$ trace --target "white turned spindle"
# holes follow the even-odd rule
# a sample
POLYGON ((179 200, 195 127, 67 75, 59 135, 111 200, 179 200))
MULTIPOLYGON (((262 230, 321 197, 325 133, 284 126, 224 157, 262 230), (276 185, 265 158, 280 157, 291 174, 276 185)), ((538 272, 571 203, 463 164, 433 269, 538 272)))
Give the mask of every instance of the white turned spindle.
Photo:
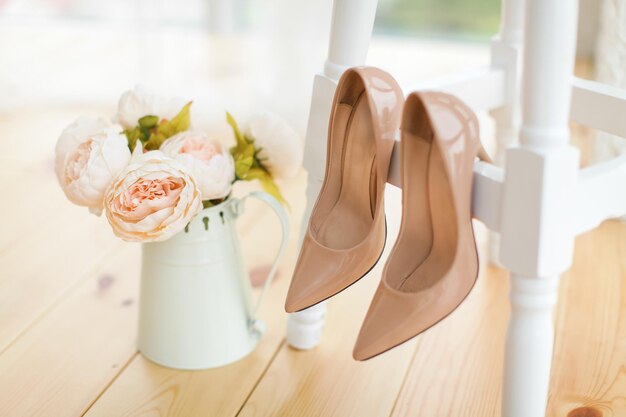
MULTIPOLYGON (((495 122, 495 129, 496 147, 493 154, 497 166, 504 167, 504 150, 517 142, 520 125, 520 76, 521 72, 525 0, 503 0, 501 6, 501 21, 498 35, 491 41, 491 65, 505 70, 505 89, 506 101, 505 105, 490 112, 495 122)), ((498 233, 492 232, 489 236, 489 262, 500 267, 499 254, 500 239, 498 233)))
POLYGON ((506 340, 507 348, 505 358, 506 368, 506 382, 503 388, 503 417, 544 417, 548 391, 552 355, 553 335, 552 311, 557 299, 558 278, 554 277, 548 278, 526 277, 518 275, 511 275, 511 315, 506 340))
POLYGON ((577 0, 528 0, 526 25, 524 72, 523 125, 521 141, 526 146, 548 147, 567 144, 569 140, 568 120, 569 121, 573 69, 574 71, 577 18, 577 0))
MULTIPOLYGON (((307 205, 302 222, 301 234, 305 233, 309 217, 318 194, 324 177, 328 126, 333 96, 337 82, 344 70, 353 66, 364 65, 372 32, 377 4, 377 0, 334 0, 328 57, 324 66, 324 73, 315 76, 305 146, 305 155, 304 166, 308 173, 307 194, 307 205)), ((287 342, 292 346, 299 349, 311 349, 319 344, 327 308, 324 302, 298 313, 290 314, 287 325, 287 342)))
POLYGON ((377 0, 334 0, 328 57, 325 63, 324 72, 330 79, 338 80, 341 75, 346 68, 354 66, 364 65, 368 50, 376 12, 377 0))
POLYGON ((506 153, 506 168, 502 199, 500 260, 511 273, 511 314, 507 338, 503 393, 502 415, 508 417, 540 417, 545 415, 553 345, 552 309, 556 301, 558 275, 570 267, 573 253, 574 229, 573 207, 575 203, 579 155, 577 150, 569 145, 568 121, 570 110, 572 72, 574 67, 577 14, 577 0, 527 0, 524 36, 522 123, 519 146, 508 149, 506 153))
POLYGON ((495 156, 498 164, 502 165, 504 157, 504 149, 517 141, 520 119, 519 114, 520 94, 521 53, 523 42, 524 8, 525 0, 503 0, 502 5, 501 21, 499 33, 491 42, 491 60, 493 66, 505 69, 506 73, 505 87, 506 91, 506 105, 492 112, 496 125, 497 152, 495 156))

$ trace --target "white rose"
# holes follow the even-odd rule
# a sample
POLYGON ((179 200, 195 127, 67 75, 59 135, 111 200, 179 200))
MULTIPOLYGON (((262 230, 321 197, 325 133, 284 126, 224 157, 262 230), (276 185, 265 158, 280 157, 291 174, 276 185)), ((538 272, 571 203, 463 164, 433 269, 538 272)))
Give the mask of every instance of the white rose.
POLYGON ((129 165, 122 171, 109 188, 105 197, 105 208, 107 218, 117 236, 127 241, 155 242, 165 240, 180 232, 202 208, 201 196, 193 177, 183 165, 159 151, 143 153, 139 145, 129 165))
POLYGON ((181 110, 184 104, 180 100, 167 98, 159 95, 142 86, 137 86, 133 89, 126 92, 120 97, 117 114, 115 118, 117 122, 127 129, 134 127, 138 124, 138 120, 143 117, 149 115, 155 115, 162 119, 171 119, 181 110))
POLYGON ((203 200, 219 199, 227 196, 230 192, 232 183, 235 177, 234 161, 228 150, 219 143, 210 139, 206 133, 197 131, 184 131, 169 138, 159 147, 165 154, 179 161, 191 171, 201 192, 203 200))
POLYGON ((131 156, 128 146, 126 137, 120 133, 122 127, 112 125, 104 119, 93 119, 81 117, 63 131, 57 142, 55 152, 55 171, 59 182, 68 199, 78 205, 88 207, 93 214, 100 215, 102 210, 104 193, 114 178, 127 164, 131 156))
POLYGON ((279 117, 270 113, 264 113, 255 116, 251 119, 247 128, 246 134, 254 139, 255 148, 260 149, 258 156, 274 177, 279 178, 292 178, 297 175, 302 164, 303 154, 303 148, 299 135, 279 117))

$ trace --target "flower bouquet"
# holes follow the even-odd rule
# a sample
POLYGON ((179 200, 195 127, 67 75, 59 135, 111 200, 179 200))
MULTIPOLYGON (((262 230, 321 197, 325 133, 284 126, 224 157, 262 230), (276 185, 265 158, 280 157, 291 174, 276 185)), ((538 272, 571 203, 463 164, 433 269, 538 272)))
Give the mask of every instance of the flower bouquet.
POLYGON ((225 113, 234 138, 230 147, 214 139, 206 132, 193 127, 190 114, 192 102, 183 105, 141 89, 136 89, 122 94, 114 121, 81 117, 63 131, 57 143, 55 167, 58 180, 68 199, 97 215, 104 212, 115 234, 126 241, 142 242, 142 270, 139 312, 139 350, 148 358, 163 365, 181 369, 204 369, 229 363, 246 355, 256 346, 264 327, 255 314, 271 281, 283 252, 288 232, 288 222, 282 206, 286 203, 274 179, 294 177, 301 167, 302 147, 298 135, 278 117, 268 114, 253 116, 242 130, 231 114, 225 113), (273 209, 281 221, 282 243, 265 282, 265 286, 255 306, 251 302, 249 278, 246 273, 234 224, 248 196, 258 198, 273 209), (240 181, 257 181, 264 191, 256 191, 242 198, 232 197, 232 186, 240 181))
POLYGON ((225 113, 233 132, 235 145, 227 149, 222 142, 212 139, 207 132, 193 128, 190 115, 191 101, 178 109, 175 100, 165 98, 139 88, 122 94, 114 121, 80 117, 63 131, 57 143, 55 167, 58 180, 68 199, 78 205, 88 207, 91 212, 99 216, 103 210, 115 234, 124 240, 144 242, 163 241, 181 231, 200 210, 225 202, 230 196, 233 185, 238 181, 259 181, 263 189, 284 205, 285 201, 275 182, 275 178, 291 178, 298 173, 302 160, 302 145, 297 133, 278 117, 268 113, 253 116, 243 132, 231 114, 225 113))

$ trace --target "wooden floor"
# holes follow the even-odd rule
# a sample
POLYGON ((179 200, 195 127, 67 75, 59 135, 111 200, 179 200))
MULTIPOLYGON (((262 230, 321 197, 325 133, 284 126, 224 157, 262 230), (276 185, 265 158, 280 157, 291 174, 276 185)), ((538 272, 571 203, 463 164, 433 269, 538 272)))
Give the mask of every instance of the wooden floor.
MULTIPOLYGON (((52 145, 34 147, 27 139, 41 134, 41 130, 28 123, 29 114, 2 119, 2 142, 12 144, 0 158, 0 176, 3 186, 0 217, 0 417, 52 416, 186 416, 329 416, 346 417, 409 416, 492 417, 499 416, 503 351, 508 311, 506 272, 484 266, 477 285, 464 304, 445 321, 403 346, 363 364, 351 360, 351 348, 380 274, 380 264, 363 281, 331 300, 322 345, 305 353, 288 347, 284 339, 286 315, 283 311, 284 297, 296 255, 297 220, 303 208, 304 173, 283 187, 292 207, 293 229, 287 257, 260 314, 270 328, 253 354, 235 364, 202 372, 184 372, 161 368, 142 357, 135 349, 140 246, 116 240, 104 220, 66 202, 52 175, 52 145)), ((574 266, 561 280, 560 299, 555 315, 556 337, 548 413, 549 417, 626 416, 626 224, 608 222, 577 240, 574 266)), ((267 264, 277 243, 271 230, 277 226, 270 212, 252 204, 240 227, 249 269, 267 264)), ((399 190, 389 186, 390 242, 398 226, 399 190)), ((44 117, 51 131, 58 131, 77 110, 71 109, 67 113, 51 112, 44 117)))

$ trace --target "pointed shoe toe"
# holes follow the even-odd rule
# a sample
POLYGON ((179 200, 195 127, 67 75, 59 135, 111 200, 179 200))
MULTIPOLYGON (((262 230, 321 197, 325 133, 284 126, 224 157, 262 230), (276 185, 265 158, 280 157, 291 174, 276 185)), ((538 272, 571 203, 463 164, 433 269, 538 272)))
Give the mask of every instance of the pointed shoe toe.
POLYGON ((316 242, 307 242, 303 247, 295 269, 285 302, 285 311, 289 313, 297 312, 321 302, 329 296, 341 290, 339 280, 329 280, 325 278, 336 274, 336 255, 315 243, 316 242))
POLYGON ((363 323, 353 350, 353 359, 360 361, 367 360, 380 354, 407 341, 428 328, 430 324, 428 311, 431 307, 428 296, 418 300, 411 294, 402 293, 391 290, 381 283, 378 288, 363 323))
POLYGON ((368 273, 372 266, 376 264, 384 248, 386 233, 386 224, 376 224, 374 228, 385 230, 375 233, 380 237, 376 239, 370 239, 361 243, 359 250, 352 251, 336 250, 323 246, 308 234, 303 243, 301 252, 295 268, 285 303, 285 311, 289 313, 297 312, 317 304, 342 291, 357 281, 368 273))
POLYGON ((443 276, 433 285, 415 292, 404 292, 390 287, 384 282, 380 283, 369 308, 356 341, 353 353, 354 359, 362 361, 376 356, 404 343, 434 326, 454 312, 470 292, 475 281, 464 280, 455 273, 451 273, 443 276))
POLYGON ((356 341, 353 351, 353 358, 358 361, 364 361, 376 356, 388 350, 390 346, 396 346, 404 341, 402 335, 398 334, 396 324, 402 323, 403 319, 401 315, 396 316, 396 311, 399 311, 394 304, 392 298, 388 298, 381 295, 379 287, 376 294, 376 299, 369 308, 356 341))

